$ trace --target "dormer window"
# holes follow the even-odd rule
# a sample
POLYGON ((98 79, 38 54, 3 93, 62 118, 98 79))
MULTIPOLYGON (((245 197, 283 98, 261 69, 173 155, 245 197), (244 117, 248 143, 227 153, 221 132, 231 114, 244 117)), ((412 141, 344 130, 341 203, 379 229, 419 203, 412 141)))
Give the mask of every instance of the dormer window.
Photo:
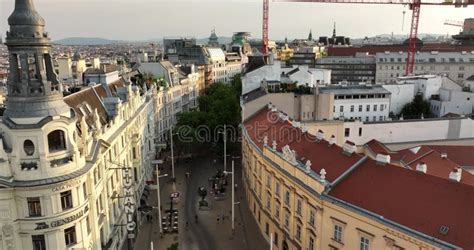
POLYGON ((64 131, 60 130, 56 130, 48 134, 48 140, 49 152, 54 152, 64 150, 66 150, 66 146, 65 139, 64 131))

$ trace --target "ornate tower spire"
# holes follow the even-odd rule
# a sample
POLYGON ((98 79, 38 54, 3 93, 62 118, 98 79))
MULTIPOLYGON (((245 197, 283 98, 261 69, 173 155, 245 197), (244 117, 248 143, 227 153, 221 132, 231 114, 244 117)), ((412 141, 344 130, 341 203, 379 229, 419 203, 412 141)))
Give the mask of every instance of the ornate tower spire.
POLYGON ((62 87, 54 71, 50 50, 51 44, 48 35, 44 30, 45 22, 35 9, 32 0, 15 0, 15 9, 8 19, 10 30, 7 34, 6 39, 6 45, 8 46, 10 62, 10 71, 8 79, 8 99, 4 117, 18 124, 26 124, 37 123, 39 118, 62 115, 69 116, 69 108, 63 100, 62 87), (29 121, 23 118, 36 118, 29 121))
POLYGON ((313 40, 312 35, 312 31, 311 28, 308 36, 308 41, 312 41, 313 40))
POLYGON ((336 22, 334 22, 333 33, 333 37, 335 40, 336 36, 336 22))

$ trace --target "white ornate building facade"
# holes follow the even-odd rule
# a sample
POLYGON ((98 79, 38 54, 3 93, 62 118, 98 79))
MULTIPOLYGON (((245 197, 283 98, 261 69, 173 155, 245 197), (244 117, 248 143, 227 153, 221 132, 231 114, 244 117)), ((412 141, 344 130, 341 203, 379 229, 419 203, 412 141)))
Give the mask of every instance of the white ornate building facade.
POLYGON ((87 88, 66 97, 62 95, 63 88, 54 71, 50 52, 50 39, 44 29, 44 21, 34 8, 32 0, 16 0, 14 11, 8 20, 10 28, 6 38, 10 59, 10 74, 8 80, 8 95, 7 106, 0 123, 0 249, 122 249, 125 243, 132 244, 141 216, 138 207, 146 205, 143 198, 148 193, 144 182, 152 176, 151 161, 155 154, 154 137, 155 90, 142 90, 137 86, 132 86, 122 79, 109 84, 102 84, 87 88))

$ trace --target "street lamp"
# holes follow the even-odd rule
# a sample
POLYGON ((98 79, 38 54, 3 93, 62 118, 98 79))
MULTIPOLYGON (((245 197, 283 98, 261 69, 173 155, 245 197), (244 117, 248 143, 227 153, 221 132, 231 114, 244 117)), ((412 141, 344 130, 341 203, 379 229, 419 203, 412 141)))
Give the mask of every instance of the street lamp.
POLYGON ((233 155, 232 160, 232 172, 230 172, 224 171, 225 174, 230 174, 232 175, 232 179, 231 183, 232 187, 232 193, 231 191, 232 197, 231 218, 232 232, 236 231, 235 230, 235 210, 234 206, 238 204, 240 204, 240 202, 235 202, 235 180, 234 163, 234 159, 240 158, 239 156, 235 157, 233 155))
POLYGON ((226 170, 226 158, 227 154, 226 153, 226 126, 224 123, 224 127, 223 131, 217 132, 223 134, 224 140, 223 138, 224 142, 224 173, 226 170))
POLYGON ((159 224, 160 234, 161 236, 163 232, 162 225, 161 208, 160 189, 160 184, 159 179, 163 177, 167 177, 168 175, 169 174, 159 175, 159 171, 158 164, 162 163, 162 161, 160 160, 151 161, 153 162, 151 163, 156 165, 156 174, 157 192, 157 204, 158 214, 159 224))

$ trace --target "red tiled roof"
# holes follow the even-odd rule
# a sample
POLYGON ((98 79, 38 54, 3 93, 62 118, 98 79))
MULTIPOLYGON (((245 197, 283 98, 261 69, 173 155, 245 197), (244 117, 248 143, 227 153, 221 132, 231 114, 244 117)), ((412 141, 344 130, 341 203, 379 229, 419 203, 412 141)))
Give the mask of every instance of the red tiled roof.
MULTIPOLYGON (((448 179, 450 173, 454 168, 458 168, 460 166, 448 158, 442 158, 440 153, 435 151, 431 151, 431 152, 420 158, 412 162, 407 166, 414 170, 416 170, 417 163, 424 162, 427 166, 427 174, 436 176, 441 178, 448 179)), ((461 178, 461 182, 470 185, 474 185, 474 175, 464 170, 462 170, 461 178)))
POLYGON ((474 217, 472 213, 474 209, 474 187, 429 175, 390 165, 380 166, 373 160, 367 160, 331 190, 329 195, 380 215, 387 219, 403 225, 415 230, 466 249, 474 249, 474 217), (446 226, 450 229, 446 235, 440 233, 440 226, 446 226))
MULTIPOLYGON (((391 151, 382 143, 374 139, 365 144, 376 154, 387 154, 391 156, 391 160, 393 163, 397 162, 402 166, 408 167, 413 170, 416 170, 416 165, 421 162, 427 163, 427 174, 436 176, 441 178, 448 179, 449 175, 453 168, 456 168, 462 166, 474 166, 474 158, 472 155, 474 152, 474 146, 442 146, 422 145, 417 147, 413 147, 409 149, 405 149, 398 151, 391 151), (443 159, 441 156, 442 153, 447 153, 447 159, 443 159), (455 157, 458 161, 451 159, 455 157), (462 163, 466 165, 458 164, 462 163)), ((464 170, 462 170, 461 182, 470 185, 474 185, 474 175, 464 170)))
POLYGON ((305 164, 307 160, 311 160, 311 169, 318 174, 324 168, 326 172, 326 180, 333 181, 336 179, 359 160, 363 157, 355 153, 349 156, 343 154, 342 148, 336 145, 329 146, 328 141, 324 140, 316 143, 316 137, 306 132, 304 133, 298 128, 293 127, 290 122, 278 118, 278 112, 273 112, 265 108, 252 116, 245 122, 245 126, 250 137, 255 144, 261 149, 266 135, 268 138, 268 146, 272 147, 273 139, 277 144, 277 150, 281 152, 282 148, 287 145, 296 152, 296 158, 305 164))
POLYGON ((448 158, 456 163, 461 166, 474 166, 474 145, 472 146, 462 146, 442 145, 430 145, 428 146, 439 153, 447 153, 448 158))
POLYGON ((418 150, 416 146, 410 149, 406 149, 398 151, 392 151, 389 149, 382 143, 374 139, 373 139, 366 144, 375 154, 383 154, 390 155, 392 162, 398 162, 403 165, 412 161, 433 150, 425 146, 420 146, 418 150))

